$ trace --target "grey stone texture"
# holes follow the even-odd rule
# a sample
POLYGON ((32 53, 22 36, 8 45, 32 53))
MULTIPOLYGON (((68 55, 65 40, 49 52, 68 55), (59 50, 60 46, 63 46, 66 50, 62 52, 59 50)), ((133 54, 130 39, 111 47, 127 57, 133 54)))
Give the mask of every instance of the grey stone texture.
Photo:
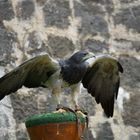
POLYGON ((139 73, 140 69, 140 64, 139 60, 134 57, 122 56, 120 56, 120 61, 124 68, 124 72, 123 77, 127 76, 128 79, 126 81, 125 78, 122 78, 122 84, 125 85, 133 90, 139 89, 140 87, 140 77, 139 73))
POLYGON ((63 37, 53 36, 48 36, 48 45, 53 51, 52 50, 52 55, 56 57, 63 58, 66 54, 66 52, 72 53, 74 50, 74 45, 72 41, 67 38, 63 37))
POLYGON ((134 29, 135 31, 140 33, 139 25, 140 23, 140 10, 139 12, 140 6, 136 6, 134 7, 129 9, 128 7, 128 9, 124 9, 122 10, 114 16, 114 20, 116 24, 122 24, 126 26, 127 28, 134 29))
POLYGON ((70 12, 69 2, 68 0, 64 1, 57 1, 53 0, 49 1, 49 0, 45 3, 44 9, 43 7, 44 14, 45 18, 44 16, 45 22, 47 27, 54 26, 61 28, 65 28, 69 26, 69 21, 68 17, 69 17, 71 13, 70 14, 71 10, 70 12))
POLYGON ((114 136, 110 125, 108 122, 106 122, 102 124, 99 123, 98 126, 100 130, 99 129, 97 140, 114 140, 114 136))
POLYGON ((127 125, 137 127, 139 128, 140 126, 140 117, 139 119, 140 111, 140 104, 139 106, 140 100, 140 94, 137 93, 137 91, 135 91, 135 95, 131 95, 131 97, 129 101, 125 101, 125 105, 124 109, 127 110, 123 113, 122 117, 123 115, 124 124, 127 125))
MULTIPOLYGON (((140 140, 140 73, 140 27, 139 29, 140 21, 140 0, 68 0, 17 0, 19 1, 11 0, 0 0, 0 76, 14 68, 21 63, 26 60, 40 54, 48 53, 53 57, 58 59, 65 58, 71 55, 75 50, 82 49, 90 50, 96 54, 104 53, 108 53, 117 58, 124 67, 124 72, 121 76, 121 80, 119 94, 119 100, 115 105, 114 117, 109 119, 105 117, 101 108, 83 87, 82 92, 79 96, 78 100, 80 107, 85 109, 89 115, 89 127, 84 136, 83 140, 140 140)), ((40 88, 36 89, 28 89, 24 87, 6 98, 0 102, 0 140, 29 140, 29 138, 24 123, 27 117, 38 114, 54 111, 56 107, 51 97, 51 92, 47 89, 40 88)), ((73 106, 70 102, 70 93, 68 89, 62 95, 62 104, 73 106)))
POLYGON ((9 20, 13 18, 14 16, 14 12, 12 8, 12 5, 11 1, 7 0, 1 0, 0 3, 0 23, 4 20, 9 20))
POLYGON ((107 53, 109 51, 108 44, 105 42, 97 41, 90 39, 86 40, 83 44, 82 42, 81 45, 82 47, 80 48, 84 49, 88 49, 96 54, 97 53, 103 53, 101 52, 107 53))
POLYGON ((47 47, 46 46, 36 31, 32 31, 34 32, 29 33, 27 40, 29 41, 29 43, 26 49, 28 51, 26 52, 34 56, 35 55, 36 55, 42 52, 47 52, 47 47))
POLYGON ((81 19, 81 26, 79 28, 79 33, 82 34, 86 35, 89 34, 94 35, 92 36, 99 34, 102 36, 105 36, 103 37, 108 38, 109 35, 108 30, 108 25, 103 16, 104 16, 105 12, 106 11, 104 11, 102 6, 99 6, 95 4, 96 5, 92 5, 91 2, 87 2, 86 4, 86 2, 83 4, 76 2, 74 4, 75 11, 75 15, 76 17, 80 17, 81 19))
POLYGON ((20 19, 26 20, 30 19, 33 15, 35 8, 33 1, 34 0, 25 0, 21 2, 19 1, 16 7, 16 11, 17 15, 16 16, 20 19))
POLYGON ((0 54, 1 56, 0 61, 1 65, 5 65, 5 64, 10 62, 8 60, 7 62, 3 60, 6 60, 7 57, 7 61, 10 53, 11 48, 12 49, 11 45, 11 41, 8 39, 12 39, 10 38, 12 37, 10 33, 8 33, 8 31, 2 26, 0 26, 0 43, 1 41, 0 48, 0 54))

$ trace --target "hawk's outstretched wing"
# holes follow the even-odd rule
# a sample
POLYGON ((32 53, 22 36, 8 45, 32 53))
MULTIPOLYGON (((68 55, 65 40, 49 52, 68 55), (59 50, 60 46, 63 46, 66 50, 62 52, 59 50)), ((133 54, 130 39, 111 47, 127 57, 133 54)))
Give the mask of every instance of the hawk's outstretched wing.
POLYGON ((35 87, 44 86, 43 83, 45 83, 51 75, 57 71, 59 67, 59 64, 56 62, 46 54, 47 55, 41 55, 33 58, 25 62, 16 68, 12 71, 8 73, 4 76, 0 78, 0 101, 4 96, 16 91, 24 85, 25 86, 30 88, 35 87))
POLYGON ((107 116, 108 117, 113 117, 114 103, 115 96, 117 99, 118 90, 120 81, 119 72, 123 72, 123 69, 120 63, 115 59, 109 56, 100 56, 94 61, 92 65, 88 70, 85 75, 82 81, 84 87, 87 88, 88 92, 89 93, 94 97, 97 103, 101 103, 102 108, 103 108, 105 113, 107 116))

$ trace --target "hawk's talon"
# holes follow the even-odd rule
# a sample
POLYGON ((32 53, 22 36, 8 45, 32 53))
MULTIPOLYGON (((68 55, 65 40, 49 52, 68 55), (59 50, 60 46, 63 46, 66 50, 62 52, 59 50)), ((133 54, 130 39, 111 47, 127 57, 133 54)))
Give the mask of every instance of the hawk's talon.
POLYGON ((59 104, 58 104, 56 108, 56 111, 60 110, 58 109, 63 109, 63 105, 59 104))
POLYGON ((81 110, 75 110, 76 113, 80 114, 84 117, 86 117, 88 113, 81 110))
POLYGON ((58 103, 55 113, 62 113, 67 112, 71 112, 75 113, 75 111, 68 107, 64 107, 63 105, 59 104, 58 103))
POLYGON ((75 107, 75 112, 81 114, 83 116, 87 116, 88 114, 85 110, 81 109, 77 104, 75 107))
POLYGON ((53 112, 55 113, 65 113, 67 111, 61 108, 59 109, 55 109, 57 110, 53 112))

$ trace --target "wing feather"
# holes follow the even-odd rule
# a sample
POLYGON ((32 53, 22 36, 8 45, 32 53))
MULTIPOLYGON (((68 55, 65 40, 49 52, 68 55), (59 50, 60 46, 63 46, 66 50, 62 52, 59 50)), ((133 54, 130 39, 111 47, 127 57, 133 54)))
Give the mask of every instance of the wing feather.
POLYGON ((120 63, 115 59, 109 56, 104 56, 100 57, 97 57, 93 64, 88 70, 84 76, 83 80, 82 81, 84 87, 87 88, 88 92, 89 93, 94 97, 97 103, 101 103, 102 109, 103 107, 105 114, 108 116, 106 117, 111 117, 113 116, 114 104, 114 99, 117 98, 119 85, 120 81, 119 72, 123 72, 123 69, 120 63))
POLYGON ((16 91, 24 85, 25 86, 30 88, 35 87, 43 86, 42 83, 46 82, 49 77, 58 69, 58 63, 54 62, 47 54, 45 55, 41 55, 33 58, 25 62, 13 70, 2 77, 0 79, 0 100, 6 95, 7 95, 16 91))

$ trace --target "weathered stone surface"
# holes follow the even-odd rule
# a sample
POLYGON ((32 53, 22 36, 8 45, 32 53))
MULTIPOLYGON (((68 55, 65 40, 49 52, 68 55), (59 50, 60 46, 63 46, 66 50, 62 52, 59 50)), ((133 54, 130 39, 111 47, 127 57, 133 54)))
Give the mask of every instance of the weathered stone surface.
POLYGON ((138 2, 138 0, 132 0, 134 1, 130 0, 120 0, 121 3, 125 4, 129 4, 134 2, 138 2))
POLYGON ((40 46, 42 42, 41 41, 37 33, 38 32, 32 32, 31 34, 30 32, 28 39, 29 43, 28 47, 30 47, 32 49, 36 50, 40 47, 42 46, 40 46))
POLYGON ((91 95, 86 93, 86 91, 82 93, 81 94, 79 97, 78 103, 81 108, 82 109, 87 112, 89 116, 94 116, 96 112, 95 109, 95 104, 96 104, 92 96, 91 95))
POLYGON ((24 130, 22 129, 18 129, 17 133, 16 131, 17 140, 29 140, 29 137, 25 129, 24 130))
POLYGON ((36 0, 36 2, 40 5, 44 5, 46 1, 47 0, 36 0))
POLYGON ((69 22, 68 17, 70 16, 71 12, 69 6, 69 2, 67 1, 60 1, 50 0, 52 1, 47 1, 45 4, 44 9, 43 7, 45 22, 47 27, 54 26, 61 28, 67 28, 69 26, 69 22))
POLYGON ((140 75, 138 74, 140 70, 140 61, 137 59, 133 57, 123 56, 121 57, 120 58, 120 62, 122 65, 124 69, 124 72, 121 79, 122 79, 121 82, 121 84, 132 90, 137 88, 138 90, 140 87, 140 75))
POLYGON ((99 15, 103 15, 101 16, 105 15, 105 11, 102 6, 103 5, 99 5, 95 3, 94 4, 92 0, 84 1, 85 0, 81 1, 84 3, 78 3, 76 0, 74 3, 75 12, 75 16, 82 16, 84 14, 99 15))
MULTIPOLYGON (((112 14, 110 13, 112 13, 114 9, 114 5, 112 0, 94 0, 94 2, 96 2, 98 4, 100 4, 104 6, 105 10, 105 12, 112 14)), ((85 0, 83 0, 83 1, 84 1, 85 0)), ((94 3, 94 4, 95 4, 96 3, 94 3)))
POLYGON ((134 133, 132 135, 131 133, 128 139, 129 140, 139 140, 140 138, 140 134, 134 133))
POLYGON ((97 40, 93 40, 87 39, 89 40, 85 41, 84 45, 82 42, 82 49, 87 49, 91 51, 96 54, 96 53, 100 53, 104 52, 104 53, 108 52, 108 44, 104 43, 106 42, 95 41, 97 40))
POLYGON ((101 3, 103 5, 113 4, 112 0, 94 0, 94 2, 99 3, 101 3))
POLYGON ((134 95, 131 95, 131 97, 129 101, 125 101, 125 103, 124 108, 125 112, 123 112, 123 118, 125 125, 133 126, 136 127, 140 127, 140 116, 139 118, 140 114, 140 92, 136 90, 135 91, 134 89, 135 93, 134 95))
POLYGON ((4 135, 0 136, 0 139, 3 140, 7 140, 11 138, 7 133, 6 135, 4 135))
POLYGON ((0 22, 2 22, 2 20, 9 20, 13 18, 14 17, 14 13, 12 7, 11 1, 7 0, 1 0, 0 3, 0 22))
POLYGON ((114 20, 116 25, 119 24, 125 25, 128 29, 130 28, 135 30, 135 31, 140 33, 140 27, 139 29, 140 19, 140 6, 136 6, 131 9, 127 8, 129 9, 125 9, 118 13, 114 16, 114 20))
POLYGON ((74 45, 72 41, 67 38, 63 37, 55 36, 49 36, 48 39, 48 43, 49 47, 52 47, 50 48, 54 51, 52 51, 53 55, 57 57, 62 58, 67 55, 72 53, 74 50, 74 45))
POLYGON ((100 122, 99 127, 99 131, 97 135, 97 138, 95 139, 100 140, 114 140, 114 136, 109 122, 106 122, 102 124, 100 122))
POLYGON ((108 27, 107 23, 103 17, 103 16, 96 14, 99 12, 97 11, 103 12, 102 8, 98 6, 96 7, 95 5, 95 7, 90 5, 86 7, 84 4, 84 6, 76 2, 75 3, 75 10, 76 8, 75 14, 76 16, 81 18, 82 19, 81 22, 81 27, 79 27, 79 33, 81 33, 85 35, 89 34, 94 35, 101 34, 101 36, 103 36, 107 38, 109 37, 108 28, 108 27), (90 6, 91 8, 88 7, 90 6), (95 14, 94 12, 95 10, 95 14))
POLYGON ((135 48, 136 52, 140 52, 140 41, 133 41, 132 44, 133 47, 135 48))
POLYGON ((105 11, 101 14, 105 15, 104 14, 113 12, 114 8, 114 6, 112 0, 93 0, 95 1, 91 0, 87 0, 87 1, 82 0, 83 4, 84 2, 84 7, 86 4, 87 8, 87 9, 91 10, 94 14, 100 14, 101 11, 105 11))
POLYGON ((31 55, 35 56, 41 53, 43 53, 47 52, 47 48, 44 43, 41 39, 37 32, 32 32, 31 34, 30 32, 28 39, 27 39, 29 42, 28 46, 26 48, 27 53, 29 53, 31 55))
POLYGON ((87 129, 84 133, 83 138, 83 140, 95 140, 91 131, 92 130, 87 129))
POLYGON ((13 117, 13 109, 11 104, 10 97, 7 97, 3 99, 0 103, 0 133, 1 131, 0 135, 0 139, 3 140, 7 140, 11 139, 12 140, 16 139, 16 129, 15 131, 16 127, 16 123, 14 118, 13 117))
POLYGON ((33 15, 35 9, 34 5, 33 0, 25 0, 20 2, 19 2, 16 8, 16 11, 17 15, 16 16, 20 19, 26 20, 31 18, 33 15))
POLYGON ((82 25, 80 29, 79 28, 80 33, 95 35, 99 34, 98 33, 106 37, 107 39, 108 35, 109 37, 107 24, 106 22, 103 18, 99 16, 85 15, 86 16, 82 16, 82 25), (97 22, 94 22, 95 21, 97 22))
POLYGON ((35 114, 38 114, 38 109, 37 104, 36 100, 37 102, 37 96, 34 95, 34 94, 31 96, 27 96, 27 97, 23 95, 23 97, 20 96, 16 94, 12 94, 14 95, 11 95, 12 105, 14 109, 14 117, 18 119, 16 119, 17 123, 19 123, 23 122, 26 118, 35 114))
POLYGON ((139 73, 140 69, 140 61, 133 57, 123 56, 121 58, 120 56, 120 61, 122 64, 124 68, 124 74, 123 74, 121 79, 121 83, 128 91, 133 92, 131 96, 129 101, 125 101, 124 104, 124 111, 122 116, 123 116, 124 123, 131 126, 138 127, 140 126, 140 121, 138 116, 140 116, 140 90, 139 92, 140 84, 140 77, 138 73, 139 73))
POLYGON ((9 63, 10 60, 11 62, 11 54, 10 56, 12 49, 12 43, 16 41, 16 37, 14 33, 12 32, 8 32, 5 27, 1 26, 0 27, 0 65, 4 65, 4 66, 9 63))

